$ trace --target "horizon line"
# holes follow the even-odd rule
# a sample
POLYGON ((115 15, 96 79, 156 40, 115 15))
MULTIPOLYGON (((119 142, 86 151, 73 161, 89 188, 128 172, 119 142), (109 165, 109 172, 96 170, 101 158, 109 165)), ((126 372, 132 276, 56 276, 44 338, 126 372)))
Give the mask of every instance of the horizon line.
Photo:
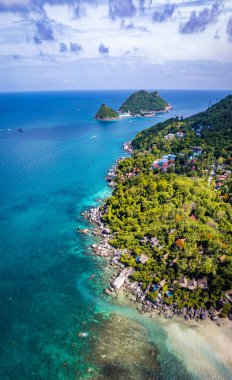
POLYGON ((12 90, 0 91, 0 94, 4 94, 35 93, 42 93, 73 92, 92 92, 119 91, 138 91, 142 90, 149 91, 198 91, 222 91, 231 92, 232 94, 232 88, 230 89, 218 88, 213 89, 203 88, 195 89, 197 88, 187 88, 183 89, 177 88, 156 88, 158 89, 150 88, 133 88, 111 89, 104 88, 100 89, 57 89, 45 90, 47 89, 41 90, 12 90))

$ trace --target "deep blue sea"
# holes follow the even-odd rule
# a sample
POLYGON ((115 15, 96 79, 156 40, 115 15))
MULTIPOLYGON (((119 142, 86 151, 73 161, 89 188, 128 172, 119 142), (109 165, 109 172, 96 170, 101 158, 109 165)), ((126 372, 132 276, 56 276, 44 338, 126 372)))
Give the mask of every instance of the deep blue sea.
MULTIPOLYGON (((112 122, 99 122, 94 119, 94 115, 103 102, 116 109, 132 91, 50 92, 0 94, 0 308, 0 380, 6 380, 113 379, 138 379, 128 363, 121 368, 112 364, 122 362, 122 352, 115 349, 115 356, 110 358, 106 368, 103 360, 108 354, 102 354, 100 359, 98 347, 103 347, 110 334, 114 335, 114 318, 125 318, 140 324, 147 332, 147 340, 154 346, 156 369, 152 372, 152 364, 143 359, 144 371, 135 370, 140 379, 202 379, 192 372, 175 352, 167 347, 167 331, 157 322, 144 322, 135 311, 114 306, 102 294, 109 273, 105 269, 105 260, 92 256, 89 246, 94 238, 76 233, 76 228, 86 226, 87 222, 82 219, 81 214, 88 207, 96 205, 97 200, 111 194, 104 178, 117 157, 124 155, 121 144, 135 136, 137 132, 174 115, 187 116, 206 109, 208 105, 225 96, 229 92, 221 91, 186 91, 162 90, 159 94, 175 107, 170 113, 154 118, 129 118, 112 122), (82 339, 78 334, 83 331, 89 333, 88 337, 82 339), (18 128, 22 128, 23 132, 19 133, 18 128)), ((231 378, 227 368, 218 363, 223 379, 231 378)), ((138 339, 129 329, 126 333, 138 346, 138 339)), ((146 342, 141 343, 140 359, 143 356, 143 346, 147 351, 146 342)))

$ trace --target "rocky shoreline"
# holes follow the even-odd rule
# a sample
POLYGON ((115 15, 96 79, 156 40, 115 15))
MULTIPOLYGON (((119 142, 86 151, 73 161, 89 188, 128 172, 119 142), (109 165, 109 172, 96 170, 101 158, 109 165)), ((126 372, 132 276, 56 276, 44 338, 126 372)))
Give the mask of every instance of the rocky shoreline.
MULTIPOLYGON (((210 319, 220 325, 219 320, 221 319, 218 311, 212 308, 208 310, 204 308, 196 309, 192 307, 185 307, 181 309, 177 308, 177 303, 167 305, 159 294, 155 302, 150 301, 147 297, 146 291, 142 290, 142 283, 138 282, 131 282, 129 278, 133 272, 133 268, 127 267, 119 261, 121 254, 126 252, 126 250, 115 249, 109 242, 113 237, 113 235, 108 227, 104 225, 103 219, 104 209, 104 205, 89 210, 82 213, 82 216, 95 226, 91 231, 94 236, 98 236, 102 239, 99 244, 92 244, 91 248, 94 254, 101 257, 105 257, 109 258, 109 264, 118 272, 110 279, 107 290, 105 288, 105 294, 115 297, 118 290, 123 287, 124 292, 130 301, 134 302, 137 309, 140 313, 149 313, 153 312, 167 319, 171 319, 175 316, 183 317, 185 321, 194 320, 198 321, 210 319)), ((115 186, 116 171, 118 163, 124 158, 120 157, 112 168, 108 172, 106 179, 111 187, 115 186)), ((131 142, 129 141, 123 145, 124 150, 130 153, 132 152, 131 142)), ((86 233, 91 232, 86 229, 79 232, 86 233)), ((232 321, 232 315, 229 317, 232 321)))
POLYGON ((130 301, 134 302, 136 307, 140 313, 149 313, 153 312, 167 319, 171 319, 175 316, 183 317, 186 320, 196 320, 196 321, 209 319, 213 321, 219 322, 220 318, 217 311, 214 309, 207 310, 204 308, 196 309, 192 307, 179 309, 177 308, 177 304, 168 305, 160 298, 153 302, 147 299, 146 293, 141 286, 142 284, 138 282, 131 282, 128 277, 133 273, 133 268, 124 266, 120 261, 120 256, 125 250, 116 249, 109 244, 109 241, 113 236, 108 228, 103 225, 102 218, 102 211, 101 207, 97 207, 83 213, 82 215, 92 223, 96 225, 96 228, 91 231, 96 236, 100 236, 101 240, 100 244, 92 244, 91 247, 94 254, 101 257, 105 257, 109 258, 109 263, 117 272, 111 279, 105 292, 107 295, 115 297, 118 290, 123 287, 123 290, 130 301))

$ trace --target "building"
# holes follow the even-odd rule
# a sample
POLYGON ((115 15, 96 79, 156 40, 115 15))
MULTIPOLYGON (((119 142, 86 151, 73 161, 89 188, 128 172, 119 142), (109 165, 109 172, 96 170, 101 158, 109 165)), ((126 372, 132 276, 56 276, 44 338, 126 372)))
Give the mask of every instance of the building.
POLYGON ((164 278, 163 280, 159 282, 160 287, 164 288, 162 287, 165 285, 166 281, 164 278))
POLYGON ((135 261, 142 263, 140 264, 145 264, 149 259, 146 255, 142 254, 137 258, 137 260, 135 261))
POLYGON ((197 282, 197 286, 202 289, 206 289, 204 290, 208 289, 208 285, 207 278, 201 278, 203 279, 198 279, 197 282))
POLYGON ((183 138, 184 137, 184 133, 180 131, 176 133, 176 137, 179 138, 183 138))
POLYGON ((159 243, 159 239, 158 241, 157 237, 152 237, 150 241, 151 241, 152 248, 153 247, 157 247, 159 243))
POLYGON ((179 280, 179 285, 183 288, 187 288, 188 284, 187 278, 184 276, 179 280))
POLYGON ((195 290, 195 289, 197 286, 197 281, 194 279, 190 280, 188 280, 188 284, 187 288, 190 290, 195 290))
POLYGON ((175 138, 175 134, 171 133, 170 133, 164 136, 165 141, 166 140, 173 140, 175 138))
POLYGON ((194 155, 197 156, 201 154, 203 150, 201 147, 195 146, 190 146, 191 149, 194 155))

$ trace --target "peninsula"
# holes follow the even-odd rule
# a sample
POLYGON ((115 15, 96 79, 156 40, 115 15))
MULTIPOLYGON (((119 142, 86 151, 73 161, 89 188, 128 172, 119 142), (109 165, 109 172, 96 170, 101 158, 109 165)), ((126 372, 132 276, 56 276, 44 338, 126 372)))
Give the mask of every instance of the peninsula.
POLYGON ((107 121, 119 119, 119 115, 116 111, 109 107, 105 104, 102 104, 100 108, 96 114, 95 117, 97 120, 107 121))
POLYGON ((171 316, 175 314, 184 316, 186 318, 205 319, 209 317, 214 320, 228 316, 232 320, 232 239, 231 235, 232 227, 232 130, 232 96, 229 96, 205 111, 183 120, 176 117, 159 124, 138 134, 131 144, 133 150, 131 157, 120 160, 114 170, 113 182, 115 187, 112 196, 96 212, 97 217, 93 219, 107 231, 107 246, 113 257, 111 262, 119 267, 119 280, 112 282, 112 285, 127 282, 127 287, 143 305, 143 310, 155 309, 171 316), (122 265, 129 269, 121 275, 122 265))
POLYGON ((123 115, 124 114, 128 114, 132 116, 153 116, 157 113, 163 112, 167 112, 171 107, 165 100, 160 97, 157 91, 149 92, 144 90, 140 90, 135 92, 127 98, 119 108, 119 114, 123 115))

